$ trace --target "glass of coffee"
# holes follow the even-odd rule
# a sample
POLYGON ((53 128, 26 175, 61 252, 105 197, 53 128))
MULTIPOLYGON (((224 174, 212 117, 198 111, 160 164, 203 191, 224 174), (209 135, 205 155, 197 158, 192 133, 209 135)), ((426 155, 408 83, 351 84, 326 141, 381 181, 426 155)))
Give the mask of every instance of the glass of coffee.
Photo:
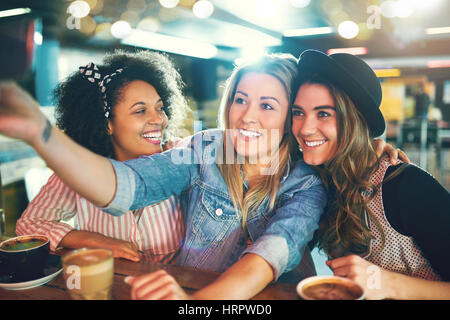
POLYGON ((66 286, 70 294, 72 299, 79 300, 108 300, 112 298, 112 291, 114 272, 114 260, 113 253, 110 249, 96 248, 82 248, 84 249, 74 250, 63 256, 62 262, 63 266, 63 272, 66 286))

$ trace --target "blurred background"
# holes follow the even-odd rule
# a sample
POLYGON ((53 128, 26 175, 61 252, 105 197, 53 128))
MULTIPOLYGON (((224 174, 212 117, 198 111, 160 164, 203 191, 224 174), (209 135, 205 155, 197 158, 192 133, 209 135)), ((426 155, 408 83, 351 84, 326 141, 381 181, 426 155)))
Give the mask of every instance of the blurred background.
MULTIPOLYGON (((171 56, 186 83, 185 93, 193 110, 192 118, 186 121, 187 132, 216 126, 216 114, 224 83, 234 67, 246 59, 253 59, 265 53, 288 52, 298 56, 303 50, 313 48, 327 53, 346 52, 360 56, 374 69, 382 84, 383 99, 381 108, 387 122, 387 128, 384 137, 387 141, 405 150, 412 161, 428 171, 449 190, 450 186, 450 1, 444 0, 177 0, 2 0, 0 4, 0 77, 15 79, 37 99, 51 120, 53 110, 51 93, 56 84, 80 66, 92 61, 98 63, 106 52, 119 48, 130 50, 144 49, 164 52, 171 56), (199 120, 202 125, 192 126, 194 120, 199 120)), ((0 137, 0 163, 3 207, 6 215, 6 233, 13 235, 16 220, 47 178, 49 173, 43 162, 32 149, 20 142, 0 137)))

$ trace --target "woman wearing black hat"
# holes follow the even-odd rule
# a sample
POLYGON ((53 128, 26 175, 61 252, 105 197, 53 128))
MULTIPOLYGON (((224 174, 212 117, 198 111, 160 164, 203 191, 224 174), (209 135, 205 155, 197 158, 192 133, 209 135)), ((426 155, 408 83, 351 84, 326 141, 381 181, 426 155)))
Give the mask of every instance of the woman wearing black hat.
POLYGON ((324 250, 331 260, 326 263, 336 275, 351 278, 365 287, 367 299, 387 298, 404 299, 450 299, 450 283, 443 281, 450 281, 450 259, 448 249, 450 245, 450 194, 431 175, 414 165, 404 164, 392 166, 386 157, 378 158, 371 144, 372 138, 381 135, 385 129, 384 119, 379 109, 382 95, 380 83, 373 71, 363 60, 348 54, 327 55, 313 50, 307 50, 301 56, 299 62, 300 79, 297 83, 297 95, 292 107, 293 124, 292 130, 302 152, 303 159, 309 164, 314 165, 333 198, 329 199, 327 211, 322 217, 320 229, 316 235, 319 248, 324 250))

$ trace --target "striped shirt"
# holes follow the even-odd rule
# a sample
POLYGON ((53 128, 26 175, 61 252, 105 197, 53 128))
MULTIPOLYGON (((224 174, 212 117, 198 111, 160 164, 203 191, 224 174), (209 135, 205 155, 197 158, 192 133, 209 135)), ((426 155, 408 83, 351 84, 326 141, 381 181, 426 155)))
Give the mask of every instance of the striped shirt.
POLYGON ((138 250, 142 251, 143 259, 147 261, 156 261, 166 263, 172 263, 181 244, 184 232, 182 212, 177 197, 173 196, 157 204, 140 209, 128 212, 121 216, 113 216, 103 211, 79 195, 62 182, 54 173, 49 179, 47 183, 30 203, 16 224, 16 235, 35 234, 43 234, 49 238, 51 250, 55 250, 66 234, 73 230, 77 230, 101 233, 106 236, 131 242, 135 244, 138 250), (74 218, 74 227, 64 222, 74 218))

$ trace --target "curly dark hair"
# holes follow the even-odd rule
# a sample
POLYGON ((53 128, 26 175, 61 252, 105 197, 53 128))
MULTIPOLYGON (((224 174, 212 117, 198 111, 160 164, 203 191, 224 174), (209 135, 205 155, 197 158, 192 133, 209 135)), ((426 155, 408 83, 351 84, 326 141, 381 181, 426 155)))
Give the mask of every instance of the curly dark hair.
MULTIPOLYGON (((183 83, 179 74, 170 60, 165 54, 149 51, 127 52, 117 49, 114 53, 108 54, 103 58, 103 64, 97 66, 102 76, 113 72, 120 68, 124 69, 121 73, 116 75, 106 86, 106 100, 111 109, 110 118, 114 117, 114 108, 121 98, 123 88, 132 81, 141 80, 151 84, 156 90, 162 99, 165 111, 169 120, 165 135, 166 139, 175 134, 177 129, 182 126, 185 116, 189 109, 182 93, 183 83)), ((108 120, 105 116, 103 99, 97 84, 90 82, 80 74, 77 70, 63 82, 58 85, 54 91, 54 95, 56 106, 55 114, 57 126, 78 143, 96 153, 108 157, 115 157, 111 140, 108 134, 108 120)))

